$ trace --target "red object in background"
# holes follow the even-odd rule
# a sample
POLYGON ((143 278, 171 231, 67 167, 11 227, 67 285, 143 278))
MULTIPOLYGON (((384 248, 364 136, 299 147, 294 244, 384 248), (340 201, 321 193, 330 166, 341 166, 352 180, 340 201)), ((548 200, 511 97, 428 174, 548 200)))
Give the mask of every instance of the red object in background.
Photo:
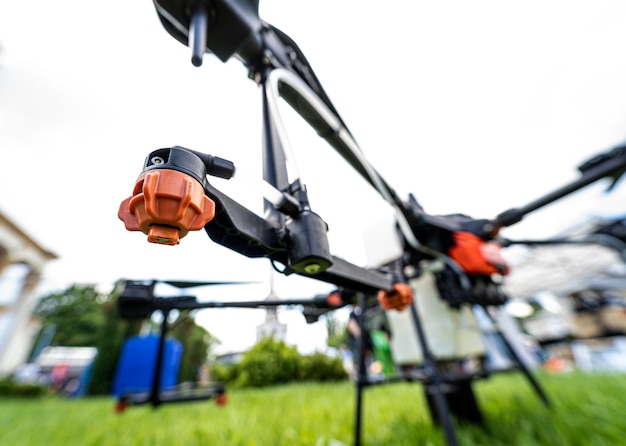
POLYGON ((62 363, 53 367, 50 374, 51 388, 54 392, 60 392, 65 384, 67 380, 69 373, 69 364, 62 363))
POLYGON ((228 399, 226 394, 224 393, 220 393, 216 395, 215 400, 216 404, 220 406, 224 405, 227 403, 228 399))
POLYGON ((123 413, 130 405, 130 404, 124 401, 117 401, 114 407, 114 412, 117 413, 123 413))

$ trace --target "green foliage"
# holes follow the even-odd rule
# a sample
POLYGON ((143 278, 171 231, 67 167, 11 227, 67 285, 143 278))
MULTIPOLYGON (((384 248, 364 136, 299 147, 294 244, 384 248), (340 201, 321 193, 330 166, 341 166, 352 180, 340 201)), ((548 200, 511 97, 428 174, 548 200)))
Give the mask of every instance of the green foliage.
MULTIPOLYGON (((101 294, 92 286, 73 285, 64 291, 52 293, 43 297, 35 308, 35 314, 43 319, 44 327, 55 326, 55 332, 50 345, 82 347, 96 347, 98 351, 92 374, 89 390, 90 394, 108 394, 111 389, 119 356, 124 342, 128 338, 138 334, 144 320, 127 320, 120 318, 117 308, 117 288, 109 295, 101 294)), ((202 327, 198 326, 188 312, 181 312, 181 316, 169 332, 183 343, 184 350, 181 366, 181 381, 195 381, 197 368, 206 361, 209 349, 217 340, 202 327)))
POLYGON ((170 331, 171 335, 182 343, 184 347, 179 374, 179 382, 192 382, 197 380, 198 368, 206 363, 210 348, 219 341, 204 328, 196 324, 188 311, 182 311, 175 322, 174 322, 170 331))
POLYGON ((12 378, 5 378, 0 380, 0 396, 7 397, 39 397, 45 395, 47 391, 46 387, 34 384, 23 384, 15 382, 12 378))
POLYGON ((268 337, 263 339, 244 355, 240 363, 231 365, 213 364, 211 371, 212 380, 231 384, 242 387, 263 387, 299 381, 323 382, 345 380, 347 376, 340 358, 331 358, 321 353, 317 352, 311 355, 301 355, 296 348, 268 337))
POLYGON ((345 379, 347 376, 341 360, 338 358, 331 358, 321 353, 317 352, 313 354, 301 357, 300 380, 305 381, 325 382, 326 381, 337 381, 345 379))
POLYGON ((325 318, 328 336, 327 337, 327 343, 329 347, 339 348, 343 345, 348 344, 349 340, 347 328, 347 324, 341 322, 334 313, 330 312, 323 317, 325 318))
POLYGON ((101 303, 107 297, 100 294, 93 286, 74 285, 64 291, 52 293, 43 297, 38 303, 34 311, 35 315, 43 319, 45 325, 54 326, 56 331, 52 340, 52 345, 56 345, 76 347, 87 346, 96 346, 99 342, 101 334, 101 329, 105 322, 105 316, 101 310, 101 303))
MULTIPOLYGON (((0 398, 0 426, 5 427, 0 435, 0 444, 4 445, 183 446, 225 445, 252 446, 336 446, 353 444, 355 399, 355 389, 352 383, 344 381, 336 383, 300 383, 257 389, 227 388, 229 402, 224 406, 216 406, 212 400, 181 404, 164 404, 157 410, 144 406, 130 407, 125 414, 114 414, 112 407, 114 403, 109 397, 74 399, 44 398, 36 399, 0 398)), ((522 446, 623 445, 626 428, 626 374, 599 374, 567 373, 555 375, 538 374, 537 378, 551 398, 552 408, 544 406, 521 373, 504 373, 474 383, 475 391, 486 425, 454 424, 459 445, 522 446)), ((398 382, 364 389, 362 443, 368 446, 412 446, 417 445, 446 446, 443 430, 433 422, 426 403, 422 385, 418 382, 398 382)))
POLYGON ((328 338, 327 343, 328 347, 333 347, 339 349, 343 345, 349 345, 350 341, 347 328, 346 327, 343 331, 333 336, 328 338))
POLYGON ((237 364, 227 364, 215 363, 211 365, 210 372, 210 378, 213 382, 230 383, 234 384, 237 380, 238 373, 238 369, 237 364))
POLYGON ((238 367, 239 373, 237 380, 237 384, 243 386, 259 387, 279 384, 283 384, 297 380, 299 375, 300 361, 300 355, 295 347, 289 346, 281 341, 276 341, 269 337, 267 337, 258 342, 251 350, 244 355, 238 367))
POLYGON ((327 343, 329 347, 339 348, 342 344, 346 344, 348 341, 348 332, 347 325, 339 320, 336 314, 332 312, 324 314, 324 319, 326 322, 326 330, 328 334, 328 339, 327 343))
POLYGON ((100 328, 100 337, 97 346, 98 352, 92 373, 92 377, 89 388, 89 393, 93 395, 100 394, 108 394, 111 390, 115 374, 118 359, 121 352, 124 340, 130 336, 136 335, 140 329, 141 321, 129 321, 121 319, 118 314, 116 303, 112 298, 101 304, 101 310, 105 317, 105 322, 100 328))
POLYGON ((98 352, 92 373, 89 391, 92 394, 106 394, 110 391, 115 371, 116 364, 124 339, 128 336, 139 332, 139 323, 122 320, 118 315, 114 294, 108 295, 99 293, 94 286, 74 285, 63 291, 52 293, 43 297, 37 304, 34 313, 43 319, 44 327, 55 326, 55 332, 50 345, 81 347, 96 347, 98 352))

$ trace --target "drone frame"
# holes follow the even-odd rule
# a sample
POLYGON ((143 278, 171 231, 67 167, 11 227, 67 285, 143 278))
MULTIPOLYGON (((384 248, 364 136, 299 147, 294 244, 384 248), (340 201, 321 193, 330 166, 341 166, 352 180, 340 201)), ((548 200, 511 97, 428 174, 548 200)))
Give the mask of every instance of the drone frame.
MULTIPOLYGON (((266 217, 259 217, 214 187, 207 179, 212 175, 230 178, 235 168, 216 171, 215 165, 228 166, 230 162, 177 146, 152 152, 146 159, 143 173, 166 169, 187 173, 201 184, 205 194, 215 205, 215 216, 203 228, 214 242, 250 258, 267 257, 274 265, 283 264, 283 274, 296 274, 332 284, 353 294, 361 305, 368 305, 380 290, 391 292, 395 282, 406 282, 405 265, 415 266, 415 259, 425 256, 437 259, 464 276, 454 261, 423 238, 424 228, 437 233, 471 232, 487 240, 496 239, 499 229, 517 223, 526 215, 605 177, 619 178, 626 168, 626 147, 619 147, 580 166, 581 178, 521 208, 511 209, 490 220, 458 220, 429 215, 414 200, 402 201, 361 152, 358 145, 328 98, 298 46, 283 33, 258 17, 258 0, 222 0, 187 2, 172 0, 153 0, 159 19, 167 31, 180 42, 192 48, 192 64, 199 66, 205 53, 213 53, 224 62, 235 56, 249 69, 249 75, 262 89, 263 111, 263 178, 281 197, 271 202, 265 199, 266 217), (279 96, 286 102, 377 191, 397 212, 398 231, 405 245, 405 257, 378 269, 360 267, 331 254, 328 245, 325 223, 311 208, 304 185, 288 179, 285 151, 289 149, 277 104, 279 96), (160 163, 152 162, 156 153, 160 163)), ((451 418, 451 411, 443 390, 446 377, 439 371, 428 344, 417 309, 411 304, 410 311, 424 355, 426 382, 432 392, 435 417, 443 427, 448 445, 457 445, 451 418)), ((355 427, 355 445, 360 445, 362 390, 371 384, 364 375, 362 343, 361 339, 355 427)), ((523 363, 514 355, 520 367, 544 403, 549 404, 546 395, 523 363)), ((268 306, 267 300, 255 304, 268 306)))
POLYGON ((129 406, 149 404, 155 408, 166 403, 199 401, 214 398, 218 405, 226 404, 226 389, 223 383, 216 383, 197 389, 161 389, 165 351, 165 345, 169 328, 168 317, 173 310, 194 310, 224 308, 261 308, 299 306, 307 317, 309 323, 317 320, 320 315, 345 305, 346 302, 329 299, 326 295, 305 299, 270 299, 247 301, 198 301, 195 295, 181 295, 162 297, 155 294, 155 285, 160 282, 181 288, 209 285, 241 284, 246 282, 204 282, 141 280, 120 280, 118 283, 117 308, 121 318, 131 320, 136 319, 143 320, 151 317, 154 312, 161 312, 161 320, 153 375, 149 391, 124 391, 118 397, 115 408, 117 412, 122 412, 129 406))

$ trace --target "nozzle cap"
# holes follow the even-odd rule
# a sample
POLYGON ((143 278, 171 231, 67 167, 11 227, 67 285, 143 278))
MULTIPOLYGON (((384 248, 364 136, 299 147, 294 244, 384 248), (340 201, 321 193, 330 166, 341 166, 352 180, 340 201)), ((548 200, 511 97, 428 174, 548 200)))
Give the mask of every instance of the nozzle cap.
POLYGON ((153 243, 168 245, 175 245, 179 243, 180 233, 178 228, 164 226, 158 225, 153 225, 149 227, 148 236, 148 242, 153 243))
POLYGON ((140 231, 148 235, 148 242, 169 245, 175 245, 190 231, 202 229, 215 216, 215 203, 205 195, 203 186, 194 178, 182 172, 168 169, 156 169, 143 172, 137 180, 132 196, 124 200, 119 207, 118 216, 124 223, 127 230, 132 231, 140 231))

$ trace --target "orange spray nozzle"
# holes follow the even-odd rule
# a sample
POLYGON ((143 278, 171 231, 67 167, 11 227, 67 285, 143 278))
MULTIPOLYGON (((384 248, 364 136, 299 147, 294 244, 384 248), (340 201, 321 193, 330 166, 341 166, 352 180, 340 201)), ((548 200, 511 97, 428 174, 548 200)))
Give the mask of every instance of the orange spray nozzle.
POLYGON ((204 188, 195 178, 182 172, 168 169, 154 169, 142 173, 137 179, 132 196, 121 202, 117 216, 124 222, 127 231, 140 231, 148 235, 148 241, 152 243, 171 245, 176 245, 189 231, 202 229, 215 216, 215 203, 204 194, 204 188))

